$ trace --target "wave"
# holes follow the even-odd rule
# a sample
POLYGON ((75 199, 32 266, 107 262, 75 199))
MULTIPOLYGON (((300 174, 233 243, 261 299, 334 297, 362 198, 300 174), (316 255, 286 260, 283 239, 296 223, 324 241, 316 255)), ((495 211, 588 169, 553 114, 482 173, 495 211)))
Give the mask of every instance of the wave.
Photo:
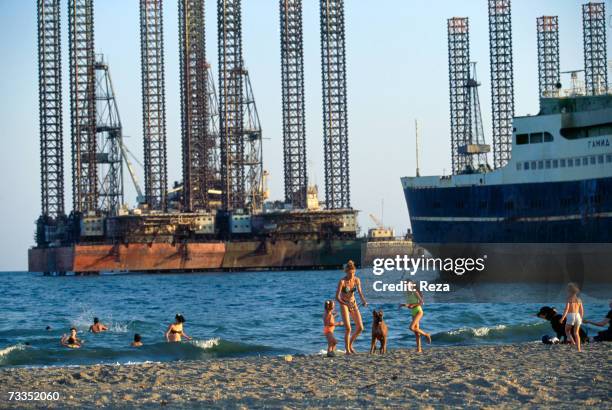
POLYGON ((27 347, 26 346, 22 344, 16 344, 18 345, 13 345, 0 349, 0 364, 5 364, 3 363, 9 361, 9 356, 15 352, 23 350, 27 347))
POLYGON ((552 330, 548 324, 544 322, 542 323, 526 323, 510 325, 505 325, 501 324, 497 325, 476 327, 463 327, 447 331, 436 333, 431 338, 436 342, 440 342, 444 344, 462 344, 503 343, 525 342, 538 340, 546 333, 552 333, 552 330))
POLYGON ((7 355, 16 350, 21 350, 25 349, 25 345, 19 344, 15 345, 9 346, 8 347, 1 349, 0 350, 0 357, 3 357, 7 355))
POLYGON ((221 340, 220 338, 211 338, 213 339, 203 340, 197 340, 189 342, 205 350, 211 349, 219 345, 221 340))
POLYGON ((286 352, 268 346, 235 342, 217 338, 212 338, 179 343, 173 343, 161 342, 146 344, 139 348, 133 348, 127 345, 120 347, 106 347, 92 346, 86 342, 81 349, 68 349, 55 344, 39 348, 33 346, 26 351, 26 345, 14 345, 0 350, 0 367, 9 366, 53 366, 105 364, 122 364, 152 362, 163 362, 189 360, 203 360, 215 358, 240 357, 255 355, 268 355, 281 354, 286 352))

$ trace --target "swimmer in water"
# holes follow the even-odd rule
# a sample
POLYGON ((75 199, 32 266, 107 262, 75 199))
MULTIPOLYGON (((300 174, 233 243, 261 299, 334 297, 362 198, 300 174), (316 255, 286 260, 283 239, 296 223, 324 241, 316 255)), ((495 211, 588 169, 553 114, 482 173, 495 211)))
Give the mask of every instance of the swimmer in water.
POLYGON ((76 328, 72 327, 70 330, 70 334, 68 337, 65 333, 61 338, 60 343, 64 346, 70 348, 80 348, 82 345, 83 341, 77 338, 77 332, 76 328))
POLYGON ((96 333, 101 333, 99 332, 107 331, 108 329, 106 326, 99 322, 99 319, 96 317, 94 317, 93 321, 93 325, 90 326, 89 331, 89 332, 96 333))
POLYGON ((184 331, 183 327, 185 322, 185 318, 180 314, 176 314, 174 323, 170 324, 165 334, 167 342, 180 342, 182 336, 189 340, 193 339, 187 335, 184 331))
POLYGON ((143 346, 143 344, 141 340, 141 335, 139 334, 135 334, 134 336, 134 340, 131 344, 131 347, 139 347, 143 346))

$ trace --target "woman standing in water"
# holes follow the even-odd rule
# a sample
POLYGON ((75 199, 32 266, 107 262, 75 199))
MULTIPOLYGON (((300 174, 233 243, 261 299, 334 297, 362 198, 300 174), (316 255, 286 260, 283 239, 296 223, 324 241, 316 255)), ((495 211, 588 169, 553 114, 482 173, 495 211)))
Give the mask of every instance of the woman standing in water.
POLYGON ((336 294, 336 298, 341 307, 341 313, 345 329, 345 346, 347 355, 356 353, 352 346, 355 340, 363 330, 363 324, 361 315, 356 302, 355 293, 357 291, 361 299, 363 305, 368 306, 362 291, 360 279, 355 276, 356 270, 355 263, 351 260, 347 264, 345 270, 346 276, 339 281, 336 294), (351 337, 351 318, 355 325, 355 332, 351 337))
POLYGON ((167 342, 180 342, 182 336, 189 340, 193 339, 185 333, 183 327, 184 322, 185 324, 185 318, 180 314, 176 314, 174 323, 170 324, 165 334, 167 342))
POLYGON ((429 344, 431 343, 431 335, 420 329, 420 321, 424 315, 422 307, 424 303, 423 297, 420 291, 416 289, 416 285, 413 281, 408 281, 406 300, 406 304, 400 304, 400 308, 405 307, 411 309, 412 321, 410 325, 410 329, 415 335, 417 352, 422 352, 421 343, 421 336, 424 336, 429 344))

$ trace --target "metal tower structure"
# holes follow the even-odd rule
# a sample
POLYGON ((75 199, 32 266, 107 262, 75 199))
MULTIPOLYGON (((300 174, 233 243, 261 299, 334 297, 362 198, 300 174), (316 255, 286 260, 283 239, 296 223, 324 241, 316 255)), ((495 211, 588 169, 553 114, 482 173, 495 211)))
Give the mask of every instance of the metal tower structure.
POLYGON ((248 71, 245 68, 242 72, 244 96, 243 97, 243 116, 244 120, 243 129, 243 139, 245 146, 245 152, 244 165, 246 177, 246 206, 252 213, 262 209, 264 200, 263 173, 262 134, 261 126, 256 104, 248 71))
POLYGON ((347 98, 344 5, 344 0, 320 0, 320 9, 321 51, 324 139, 325 189, 326 205, 328 209, 350 208, 349 161, 348 140, 347 98))
POLYGON ((108 66, 101 54, 96 60, 95 67, 96 89, 96 122, 97 164, 98 190, 98 204, 97 209, 109 215, 116 215, 124 201, 123 176, 121 144, 122 134, 122 127, 113 86, 108 66))
POLYGON ((306 208, 307 182, 305 124, 304 88, 303 35, 302 18, 302 0, 280 0, 281 56, 282 86, 283 120, 284 179, 285 185, 285 202, 290 203, 297 208, 306 208))
POLYGON ((585 70, 585 84, 587 94, 596 95, 606 92, 608 84, 607 59, 606 38, 606 26, 605 3, 601 2, 598 3, 592 2, 582 5, 583 23, 584 68, 585 70))
POLYGON ((558 16, 543 16, 537 18, 537 41, 538 63, 539 97, 552 97, 558 95, 558 85, 560 81, 559 42, 559 35, 558 16))
POLYGON ((204 0, 179 0, 179 20, 181 87, 182 149, 183 171, 183 209, 189 211, 208 209, 208 191, 210 187, 209 157, 211 141, 208 134, 208 98, 207 77, 208 73, 205 50, 205 33, 204 0))
POLYGON ((209 159, 211 165, 210 170, 213 176, 213 185, 216 189, 220 189, 221 185, 220 184, 220 145, 219 112, 219 104, 214 77, 210 63, 207 67, 208 72, 207 77, 208 85, 209 107, 209 113, 208 132, 211 139, 213 148, 209 159))
POLYGON ((477 80, 476 62, 470 62, 470 77, 467 85, 469 90, 469 101, 470 123, 471 127, 469 141, 474 148, 472 151, 472 164, 480 168, 483 166, 487 169, 489 168, 488 163, 487 154, 490 150, 490 146, 486 144, 483 125, 481 109, 479 97, 478 88, 481 84, 477 80), (473 159, 477 160, 476 161, 475 165, 473 159))
POLYGON ((141 65, 144 159, 145 201, 151 209, 166 210, 167 184, 166 124, 165 89, 164 58, 163 19, 163 0, 140 0, 140 15, 141 65))
POLYGON ((243 209, 245 205, 245 183, 243 125, 243 71, 241 17, 241 0, 218 0, 218 45, 219 67, 219 113, 221 172, 222 192, 222 208, 226 210, 243 209))
POLYGON ((94 55, 94 41, 93 0, 68 0, 70 76, 72 153, 73 211, 78 213, 95 212, 98 200, 96 168, 96 125, 94 55))
POLYGON ((449 85, 450 93, 450 106, 452 169, 453 174, 460 173, 472 164, 472 158, 465 150, 466 146, 471 143, 471 133, 470 90, 469 85, 470 76, 469 18, 455 17, 447 20, 448 30, 449 85))
POLYGON ((38 52, 39 74, 39 101, 40 145, 41 161, 40 165, 41 179, 41 217, 49 222, 65 215, 64 200, 63 140, 62 115, 61 49, 60 16, 60 0, 38 0, 38 52))
POLYGON ((498 168, 504 166, 509 160, 511 156, 512 138, 512 120, 514 113, 514 92, 511 20, 511 0, 488 0, 489 28, 491 84, 492 109, 493 148, 494 166, 498 168))

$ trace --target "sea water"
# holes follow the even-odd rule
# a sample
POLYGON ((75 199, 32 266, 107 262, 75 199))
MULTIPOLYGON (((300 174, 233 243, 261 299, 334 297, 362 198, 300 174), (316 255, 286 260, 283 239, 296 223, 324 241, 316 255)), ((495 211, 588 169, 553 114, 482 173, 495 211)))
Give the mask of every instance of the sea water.
MULTIPOLYGON (((180 274, 136 274, 78 277, 46 277, 39 274, 7 272, 0 274, 0 366, 59 366, 193 360, 260 355, 303 354, 319 353, 326 348, 322 320, 324 300, 333 299, 338 281, 344 274, 338 271, 261 272, 180 274), (165 343, 164 333, 177 312, 186 317, 185 332, 194 338, 191 343, 165 343), (61 335, 69 333, 70 326, 75 326, 85 343, 81 349, 68 349, 60 345, 61 335), (94 316, 110 328, 107 332, 97 334, 87 333, 94 316), (142 335, 144 346, 140 348, 129 347, 135 333, 142 335)), ((553 334, 549 323, 534 316, 545 301, 525 303, 518 302, 492 303, 426 303, 421 328, 433 334, 433 345, 496 344, 539 341, 544 334, 553 334)), ((371 303, 370 307, 360 307, 366 329, 355 345, 357 351, 367 351, 369 347, 373 308, 383 309, 389 330, 388 349, 414 347, 414 336, 408 329, 411 317, 408 309, 399 310, 396 303, 379 304, 371 303)), ((589 317, 599 321, 608 311, 607 300, 594 300, 584 304, 589 317)), ((338 327, 335 334, 342 349, 343 328, 338 327)), ((500 293, 508 293, 501 284, 493 288, 500 293)), ((562 311, 562 301, 557 300, 555 306, 562 311)), ((596 330, 592 327, 589 332, 593 336, 596 330)))

